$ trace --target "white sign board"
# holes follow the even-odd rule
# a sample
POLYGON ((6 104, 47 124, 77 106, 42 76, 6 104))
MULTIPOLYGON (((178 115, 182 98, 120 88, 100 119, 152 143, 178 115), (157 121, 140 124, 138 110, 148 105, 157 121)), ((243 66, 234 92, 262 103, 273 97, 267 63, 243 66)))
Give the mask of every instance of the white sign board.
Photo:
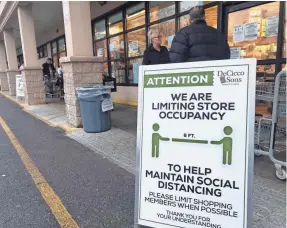
POLYGON ((16 96, 19 97, 24 97, 24 87, 23 76, 22 74, 18 74, 17 76, 16 74, 16 96))
POLYGON ((156 228, 167 227, 191 227, 250 228, 252 224, 250 219, 252 215, 251 207, 253 168, 253 149, 255 102, 256 59, 238 59, 231 60, 146 66, 140 66, 137 147, 137 165, 135 219, 138 228, 142 225, 156 228))
POLYGON ((240 59, 241 55, 241 47, 233 47, 231 48, 230 49, 230 58, 233 59, 240 59))
POLYGON ((233 43, 242 42, 244 41, 244 32, 245 26, 243 25, 235 25, 233 28, 233 43))

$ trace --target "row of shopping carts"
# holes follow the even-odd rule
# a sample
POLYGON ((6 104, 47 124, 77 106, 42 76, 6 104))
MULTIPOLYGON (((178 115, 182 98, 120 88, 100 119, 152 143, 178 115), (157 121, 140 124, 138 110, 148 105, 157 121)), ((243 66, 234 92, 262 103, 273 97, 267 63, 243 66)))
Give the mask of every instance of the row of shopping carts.
POLYGON ((286 156, 286 71, 282 71, 276 75, 275 82, 257 82, 256 89, 256 102, 258 103, 263 102, 269 104, 270 116, 265 116, 261 114, 256 114, 254 142, 255 142, 254 154, 257 156, 265 155, 270 157, 271 161, 274 163, 276 170, 276 177, 282 180, 286 180, 286 158, 283 157, 286 156), (281 159, 277 159, 277 154, 281 154, 281 159))

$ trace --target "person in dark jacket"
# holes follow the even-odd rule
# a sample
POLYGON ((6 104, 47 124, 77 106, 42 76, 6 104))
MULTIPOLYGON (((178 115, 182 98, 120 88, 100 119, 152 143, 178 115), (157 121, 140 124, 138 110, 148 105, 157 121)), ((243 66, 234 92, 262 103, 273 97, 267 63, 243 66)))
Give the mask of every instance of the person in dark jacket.
POLYGON ((151 28, 148 34, 151 42, 151 45, 145 50, 142 64, 145 65, 165 64, 170 62, 169 55, 169 53, 166 47, 161 45, 162 40, 161 39, 161 35, 158 29, 152 28, 151 28))
POLYGON ((176 34, 173 40, 172 45, 170 52, 170 59, 172 63, 202 61, 215 60, 230 59, 230 49, 228 44, 223 34, 216 29, 210 26, 208 26, 205 20, 205 12, 203 6, 194 6, 189 13, 191 24, 183 28, 176 34))
POLYGON ((53 64, 52 65, 52 61, 51 58, 48 58, 46 62, 42 65, 43 69, 43 76, 45 76, 45 74, 48 78, 52 77, 50 76, 55 74, 55 68, 53 64))

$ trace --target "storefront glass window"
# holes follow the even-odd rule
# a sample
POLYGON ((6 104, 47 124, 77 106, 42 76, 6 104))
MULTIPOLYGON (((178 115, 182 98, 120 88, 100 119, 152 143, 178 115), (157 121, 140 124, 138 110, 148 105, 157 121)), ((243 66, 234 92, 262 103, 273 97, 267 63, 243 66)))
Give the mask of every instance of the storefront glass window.
POLYGON ((123 31, 123 17, 122 12, 119 12, 113 15, 108 18, 109 28, 109 34, 112 35, 119 33, 123 31))
POLYGON ((110 38, 109 43, 109 52, 112 60, 113 59, 124 59, 125 55, 124 43, 124 39, 123 35, 121 35, 114 37, 110 38))
POLYGON ((124 83, 125 81, 125 62, 121 61, 113 61, 115 62, 111 62, 111 73, 113 78, 116 78, 117 83, 124 83))
POLYGON ((40 59, 48 56, 47 45, 42 45, 44 46, 41 46, 37 48, 37 57, 40 59))
POLYGON ((142 65, 143 58, 135 58, 130 60, 129 61, 129 75, 128 77, 129 83, 136 84, 138 84, 139 72, 139 66, 142 65))
MULTIPOLYGON (((257 85, 263 84, 267 82, 274 82, 275 80, 275 65, 258 65, 257 68, 257 76, 256 80, 257 85)), ((256 111, 255 109, 256 114, 260 114, 264 116, 265 117, 267 117, 271 115, 272 107, 272 102, 263 101, 257 100, 256 103, 256 111)))
POLYGON ((44 56, 42 57, 47 57, 48 55, 47 45, 44 45, 43 48, 43 54, 44 56))
POLYGON ((275 66, 274 64, 272 65, 258 65, 257 68, 257 75, 256 77, 257 81, 274 81, 275 77, 275 66))
POLYGON ((65 51, 66 49, 65 42, 65 38, 62 38, 58 40, 58 46, 59 48, 58 47, 59 52, 65 51))
POLYGON ((51 46, 52 46, 52 54, 56 54, 57 52, 57 43, 58 42, 54 41, 51 46))
MULTIPOLYGON (((206 19, 207 24, 212 27, 217 28, 217 15, 218 9, 217 11, 217 6, 216 6, 209 8, 205 9, 206 19)), ((182 28, 186 26, 190 25, 190 20, 189 14, 180 17, 180 28, 182 28)))
POLYGON ((128 47, 128 56, 131 57, 143 55, 144 52, 146 48, 146 35, 145 28, 130 32, 127 35, 128 43, 127 41, 128 47))
POLYGON ((16 52, 17 56, 23 54, 22 52, 22 48, 20 48, 16 50, 16 52))
POLYGON ((279 18, 279 10, 280 2, 273 2, 266 4, 239 11, 229 14, 228 21, 228 40, 229 44, 232 49, 234 54, 231 58, 250 58, 254 57, 259 60, 266 59, 276 59, 277 43, 278 26, 279 18))
POLYGON ((175 19, 173 19, 151 26, 151 28, 157 28, 160 32, 162 36, 162 46, 166 46, 169 50, 171 47, 172 41, 174 37, 175 33, 175 19))
POLYGON ((284 27, 283 25, 284 29, 284 40, 283 43, 284 41, 283 50, 283 58, 286 58, 286 31, 287 33, 286 28, 286 18, 285 16, 284 23, 284 27))
POLYGON ((200 1, 181 1, 180 3, 179 1, 179 6, 180 12, 184 12, 191 9, 192 7, 202 5, 202 3, 205 4, 211 3, 213 1, 202 1, 204 2, 200 1))
POLYGON ((106 28, 105 19, 103 19, 99 21, 94 24, 94 36, 95 40, 103 38, 106 36, 106 28))
POLYGON ((175 3, 173 2, 167 2, 155 1, 151 1, 150 4, 150 22, 153 22, 167 17, 171 16, 175 14, 175 3))
POLYGON ((103 72, 106 74, 108 74, 108 62, 104 62, 103 65, 103 72))
POLYGON ((38 58, 43 58, 43 53, 42 48, 39 48, 38 51, 38 58))
POLYGON ((107 61, 107 44, 106 40, 101 40, 103 41, 99 41, 94 44, 95 52, 95 56, 99 57, 103 57, 105 61, 106 59, 107 61))
POLYGON ((127 28, 128 30, 145 24, 145 6, 144 2, 143 2, 133 6, 127 8, 126 15, 127 28))

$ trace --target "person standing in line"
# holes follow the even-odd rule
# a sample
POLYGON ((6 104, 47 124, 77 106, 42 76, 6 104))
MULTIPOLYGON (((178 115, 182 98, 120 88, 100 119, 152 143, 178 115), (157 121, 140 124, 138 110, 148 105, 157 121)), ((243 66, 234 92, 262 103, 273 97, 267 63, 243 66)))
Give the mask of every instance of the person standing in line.
POLYGON ((215 60, 230 59, 230 49, 228 44, 223 34, 216 29, 212 27, 207 25, 205 18, 205 12, 203 6, 196 6, 191 9, 189 14, 190 18, 190 25, 185 27, 178 31, 173 40, 172 45, 170 52, 170 59, 172 63, 189 62, 202 61, 215 60))
POLYGON ((150 46, 144 51, 143 63, 141 64, 145 65, 149 65, 162 64, 170 63, 169 54, 169 53, 166 47, 165 46, 161 46, 162 41, 161 39, 162 35, 160 34, 159 30, 155 28, 151 28, 148 33, 149 38, 151 42, 150 46))
POLYGON ((55 73, 55 68, 53 64, 52 63, 52 59, 50 58, 48 58, 46 62, 42 65, 43 69, 43 76, 47 75, 46 76, 48 77, 49 80, 52 74, 52 77, 55 73))

